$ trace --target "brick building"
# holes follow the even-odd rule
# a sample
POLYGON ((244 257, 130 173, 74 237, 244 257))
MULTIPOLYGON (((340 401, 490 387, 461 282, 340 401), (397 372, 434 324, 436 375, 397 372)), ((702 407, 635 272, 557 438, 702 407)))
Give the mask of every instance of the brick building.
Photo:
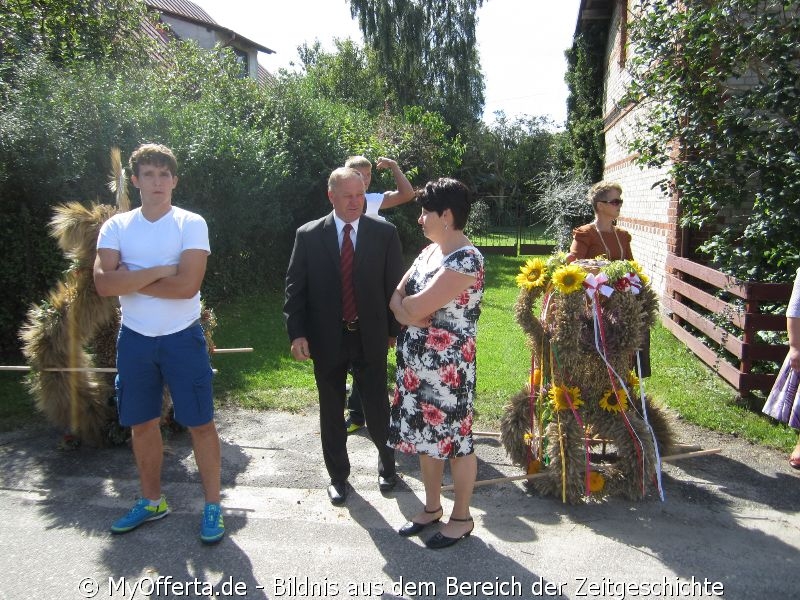
POLYGON ((634 163, 636 156, 628 151, 626 142, 635 121, 643 116, 642 109, 630 107, 618 108, 619 101, 624 96, 630 77, 626 69, 627 51, 627 0, 582 0, 578 17, 577 30, 588 23, 599 21, 608 22, 608 33, 605 56, 604 79, 603 120, 605 143, 604 179, 617 181, 622 185, 625 202, 618 224, 631 232, 633 255, 652 279, 652 284, 660 297, 666 292, 665 264, 667 253, 682 255, 681 234, 678 224, 678 199, 663 192, 656 183, 664 179, 669 165, 656 169, 644 169, 634 163))

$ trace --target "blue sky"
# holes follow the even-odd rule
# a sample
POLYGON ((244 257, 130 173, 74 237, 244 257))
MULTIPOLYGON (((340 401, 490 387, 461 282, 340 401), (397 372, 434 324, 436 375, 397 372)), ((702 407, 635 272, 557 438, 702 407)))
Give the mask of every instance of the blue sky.
MULTIPOLYGON (((495 110, 504 110, 509 117, 525 114, 549 116, 558 123, 565 121, 567 89, 563 79, 566 68, 564 51, 571 46, 580 0, 485 0, 483 7, 479 9, 477 34, 482 67, 486 84, 484 121, 491 122, 495 110)), ((312 42, 318 38, 325 48, 332 48, 333 37, 350 38, 364 42, 356 23, 350 16, 349 1, 343 0, 194 0, 219 23, 276 51, 274 55, 260 54, 260 61, 268 70, 275 71, 297 60, 296 48, 304 42, 312 42)))

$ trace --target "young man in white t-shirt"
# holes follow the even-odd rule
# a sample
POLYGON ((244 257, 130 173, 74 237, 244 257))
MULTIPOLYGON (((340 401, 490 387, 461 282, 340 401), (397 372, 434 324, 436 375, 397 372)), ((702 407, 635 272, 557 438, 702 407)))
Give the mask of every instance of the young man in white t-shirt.
MULTIPOLYGON (((377 170, 391 169, 397 189, 380 193, 366 193, 366 207, 365 214, 376 217, 382 218, 379 214, 379 210, 391 208, 411 201, 415 195, 413 187, 395 160, 380 156, 375 166, 377 170)), ((369 189, 372 176, 372 164, 368 159, 362 156, 350 156, 343 166, 355 169, 361 174, 364 181, 365 190, 369 189)))
POLYGON ((160 428, 163 385, 168 385, 172 397, 175 419, 189 429, 206 500, 200 534, 204 543, 217 543, 224 535, 224 524, 220 504, 221 455, 219 439, 213 417, 212 374, 205 337, 200 323, 200 291, 210 250, 207 225, 202 216, 171 205, 172 193, 177 184, 177 163, 171 149, 157 144, 143 144, 130 157, 131 182, 140 191, 141 207, 127 212, 116 214, 103 224, 98 237, 94 276, 97 292, 102 296, 119 296, 122 316, 117 346, 117 402, 120 424, 131 427, 133 449, 139 474, 142 497, 127 514, 112 525, 111 532, 119 534, 129 532, 145 522, 160 519, 170 512, 161 490, 163 446, 160 428))
MULTIPOLYGON (((385 219, 379 214, 379 210, 391 208, 411 201, 416 196, 413 187, 395 160, 380 156, 374 168, 379 170, 388 169, 392 171, 397 189, 393 191, 366 193, 366 207, 365 214, 379 219, 385 219)), ((365 421, 359 392, 354 383, 348 395, 346 425, 348 435, 364 427, 365 421)), ((372 176, 372 164, 365 156, 350 156, 345 163, 345 167, 356 169, 361 175, 364 182, 365 190, 369 189, 372 176)))

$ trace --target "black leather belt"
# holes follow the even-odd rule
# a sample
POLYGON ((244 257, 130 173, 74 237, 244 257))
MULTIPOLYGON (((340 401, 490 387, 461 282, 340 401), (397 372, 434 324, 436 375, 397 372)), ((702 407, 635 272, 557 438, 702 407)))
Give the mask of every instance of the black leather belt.
POLYGON ((360 328, 358 319, 350 321, 342 321, 343 330, 346 332, 357 332, 360 328))

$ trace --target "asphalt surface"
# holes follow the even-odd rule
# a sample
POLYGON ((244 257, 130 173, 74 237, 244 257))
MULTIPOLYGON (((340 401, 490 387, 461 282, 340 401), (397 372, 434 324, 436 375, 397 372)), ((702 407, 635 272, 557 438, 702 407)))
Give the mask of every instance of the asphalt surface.
MULTIPOLYGON (((676 422, 679 441, 722 450, 720 454, 664 464, 665 502, 652 498, 638 503, 616 498, 574 507, 528 493, 519 482, 476 488, 472 511, 477 525, 472 536, 440 552, 425 548, 421 537, 400 538, 395 530, 419 509, 423 495, 417 458, 397 455, 401 481, 395 491, 384 495, 377 490, 376 453, 364 429, 350 438, 353 488, 344 507, 331 507, 325 492, 327 480, 319 446, 318 413, 219 411, 218 423, 223 444, 223 477, 226 538, 216 546, 201 545, 198 535, 202 498, 187 433, 170 437, 162 478, 172 514, 124 535, 112 536, 107 528, 132 505, 139 487, 130 448, 58 450, 58 432, 40 426, 0 435, 0 496, 3 516, 0 531, 0 599, 160 598, 656 598, 797 598, 800 567, 800 474, 788 466, 786 455, 676 422)), ((479 479, 519 474, 496 438, 478 438, 479 479)), ((446 515, 453 496, 445 495, 446 515)))

